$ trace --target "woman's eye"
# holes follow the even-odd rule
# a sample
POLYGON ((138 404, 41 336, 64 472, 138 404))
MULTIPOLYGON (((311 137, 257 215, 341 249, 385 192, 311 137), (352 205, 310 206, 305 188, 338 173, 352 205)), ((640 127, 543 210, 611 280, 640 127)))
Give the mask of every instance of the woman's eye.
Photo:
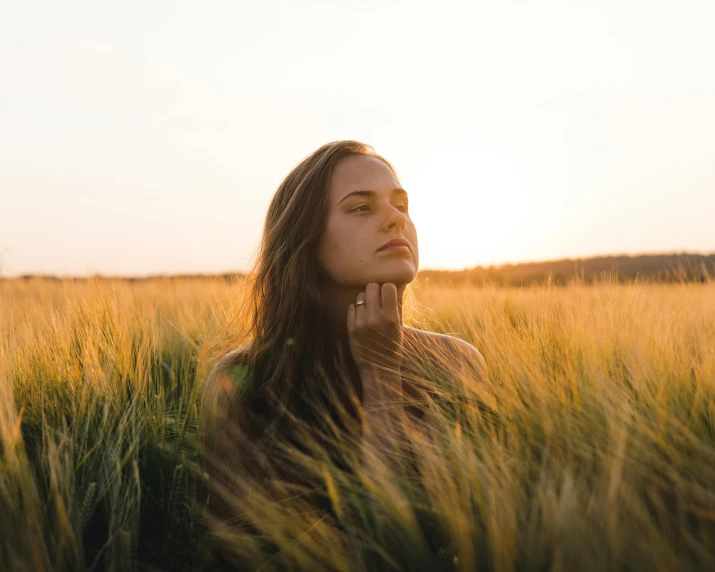
MULTIPOLYGON (((352 210, 351 212, 364 212, 366 211, 361 211, 361 209, 368 209, 371 207, 368 205, 362 205, 352 210)), ((403 212, 407 212, 409 206, 402 204, 399 205, 397 205, 397 208, 401 208, 403 212)))

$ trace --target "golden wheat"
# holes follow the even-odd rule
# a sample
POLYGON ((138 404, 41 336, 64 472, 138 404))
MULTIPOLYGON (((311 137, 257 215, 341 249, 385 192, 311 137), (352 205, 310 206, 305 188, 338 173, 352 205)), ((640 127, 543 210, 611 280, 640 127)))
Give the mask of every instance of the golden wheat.
MULTIPOLYGON (((251 514, 243 513, 260 535, 247 536, 238 528, 224 533, 232 538, 236 557, 249 568, 369 570, 391 563, 398 569, 690 570, 715 568, 715 285, 612 285, 504 289, 446 288, 417 282, 414 287, 417 304, 406 317, 406 324, 463 337, 484 354, 490 373, 468 400, 436 372, 428 373, 455 407, 434 407, 434 426, 409 432, 416 455, 357 482, 327 463, 305 462, 334 511, 317 513, 299 499, 254 497, 251 514), (365 490, 378 499, 382 515, 371 514, 362 494, 365 490), (269 536, 274 549, 269 560, 259 539, 269 536)), ((208 565, 207 539, 219 534, 200 517, 209 489, 197 449, 197 415, 205 372, 197 361, 198 349, 230 319, 242 283, 208 279, 54 281, 13 279, 0 282, 0 570, 123 569, 133 568, 200 569, 208 565)))

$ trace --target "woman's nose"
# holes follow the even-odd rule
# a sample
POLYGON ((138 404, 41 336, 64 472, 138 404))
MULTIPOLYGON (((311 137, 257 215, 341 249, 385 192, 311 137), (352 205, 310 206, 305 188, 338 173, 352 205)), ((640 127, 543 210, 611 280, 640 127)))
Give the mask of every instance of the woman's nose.
POLYGON ((396 225, 399 228, 404 228, 406 224, 406 218, 405 214, 392 205, 387 208, 387 214, 385 218, 385 226, 389 229, 396 225))

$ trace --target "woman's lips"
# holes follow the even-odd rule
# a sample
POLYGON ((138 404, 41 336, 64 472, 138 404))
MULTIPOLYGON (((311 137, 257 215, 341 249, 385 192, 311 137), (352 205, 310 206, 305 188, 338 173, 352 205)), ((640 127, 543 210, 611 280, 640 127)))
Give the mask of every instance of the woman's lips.
POLYGON ((389 246, 382 249, 377 252, 381 252, 396 251, 399 252, 409 252, 409 248, 407 246, 401 245, 392 245, 394 246, 389 246))
POLYGON ((399 247, 403 247, 409 249, 409 242, 402 238, 397 238, 389 241, 377 250, 380 251, 390 248, 399 247))

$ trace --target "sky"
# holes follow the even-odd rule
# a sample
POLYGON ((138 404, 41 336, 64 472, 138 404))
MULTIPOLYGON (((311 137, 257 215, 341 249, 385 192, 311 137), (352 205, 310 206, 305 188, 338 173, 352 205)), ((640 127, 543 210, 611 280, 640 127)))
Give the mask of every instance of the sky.
POLYGON ((469 1, 318 0, 242 2, 36 2, 25 0, 0 3, 0 274, 131 275, 248 271, 254 262, 267 207, 279 183, 297 163, 327 141, 352 138, 370 144, 396 167, 418 232, 421 269, 457 269, 500 263, 624 253, 715 252, 715 3, 709 1, 469 1))

